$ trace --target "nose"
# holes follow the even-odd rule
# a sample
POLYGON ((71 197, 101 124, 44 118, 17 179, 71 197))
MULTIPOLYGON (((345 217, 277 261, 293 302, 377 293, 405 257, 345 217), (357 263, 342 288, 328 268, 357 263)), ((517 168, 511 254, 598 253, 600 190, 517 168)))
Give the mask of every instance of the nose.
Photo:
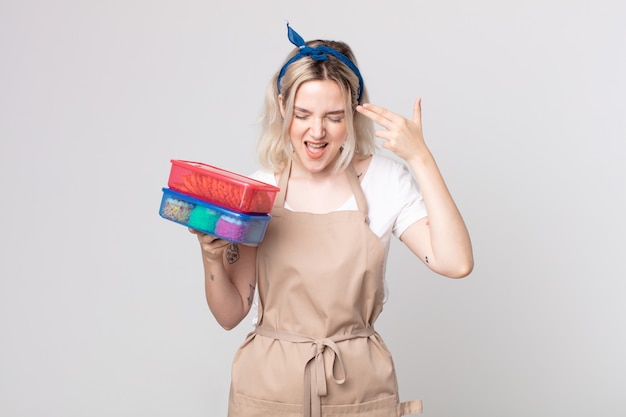
POLYGON ((325 133, 324 118, 316 117, 312 117, 311 120, 311 124, 309 128, 309 132, 312 138, 316 139, 320 139, 324 137, 325 133))

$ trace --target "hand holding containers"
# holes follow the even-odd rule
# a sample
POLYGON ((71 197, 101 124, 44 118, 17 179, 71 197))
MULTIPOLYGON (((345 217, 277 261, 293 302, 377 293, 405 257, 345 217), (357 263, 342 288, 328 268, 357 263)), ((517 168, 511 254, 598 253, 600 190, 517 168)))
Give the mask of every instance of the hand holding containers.
POLYGON ((177 160, 173 160, 168 183, 169 189, 164 187, 160 210, 160 215, 164 218, 214 236, 237 243, 254 244, 261 242, 270 219, 270 213, 279 188, 253 179, 202 163, 177 160))

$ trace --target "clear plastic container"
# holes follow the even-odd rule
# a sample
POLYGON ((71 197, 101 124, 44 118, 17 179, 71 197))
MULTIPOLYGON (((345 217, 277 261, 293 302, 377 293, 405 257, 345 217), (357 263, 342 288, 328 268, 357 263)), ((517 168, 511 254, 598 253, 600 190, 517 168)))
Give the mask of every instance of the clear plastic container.
POLYGON ((271 216, 267 214, 245 214, 209 203, 164 187, 159 214, 164 218, 196 230, 233 242, 247 244, 256 244, 262 241, 271 216))
POLYGON ((171 160, 172 165, 168 182, 168 187, 173 190, 178 191, 208 202, 244 213, 270 213, 279 188, 242 175, 209 165, 203 163, 179 160, 171 160))

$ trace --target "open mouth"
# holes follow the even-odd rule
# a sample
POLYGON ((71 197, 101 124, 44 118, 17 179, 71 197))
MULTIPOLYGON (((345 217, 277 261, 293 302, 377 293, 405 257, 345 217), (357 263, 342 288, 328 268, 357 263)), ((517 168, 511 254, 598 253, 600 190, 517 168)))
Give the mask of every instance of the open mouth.
POLYGON ((305 144, 309 152, 314 154, 323 151, 324 148, 328 146, 328 143, 316 143, 305 141, 305 144))

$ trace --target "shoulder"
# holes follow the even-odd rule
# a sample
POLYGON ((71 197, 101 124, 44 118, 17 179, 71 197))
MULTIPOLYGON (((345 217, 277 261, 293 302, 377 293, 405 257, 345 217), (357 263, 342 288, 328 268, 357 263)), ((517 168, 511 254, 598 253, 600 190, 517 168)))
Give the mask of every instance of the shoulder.
POLYGON ((363 187, 371 186, 375 188, 382 187, 387 190, 401 188, 412 181, 412 174, 404 163, 388 156, 378 154, 374 154, 362 183, 363 187))
POLYGON ((380 236, 386 236, 387 241, 391 233, 399 237, 409 226, 427 215, 425 205, 418 185, 412 173, 406 164, 401 161, 385 156, 379 155, 373 157, 366 176, 363 180, 362 187, 368 201, 372 229, 380 236))
POLYGON ((393 232, 397 237, 409 226, 417 220, 425 216, 425 210, 420 192, 416 182, 409 168, 401 161, 385 155, 374 154, 361 184, 364 193, 368 202, 370 227, 382 240, 386 246, 393 232))
POLYGON ((368 199, 368 203, 373 207, 380 205, 385 211, 389 211, 393 213, 398 213, 412 206, 423 205, 421 192, 413 174, 406 164, 399 160, 387 156, 379 155, 374 155, 366 174, 362 182, 362 188, 368 199))
POLYGON ((249 175, 249 177, 254 179, 258 181, 264 182, 264 183, 276 186, 277 184, 275 175, 273 172, 263 169, 258 169, 258 170, 249 175))

